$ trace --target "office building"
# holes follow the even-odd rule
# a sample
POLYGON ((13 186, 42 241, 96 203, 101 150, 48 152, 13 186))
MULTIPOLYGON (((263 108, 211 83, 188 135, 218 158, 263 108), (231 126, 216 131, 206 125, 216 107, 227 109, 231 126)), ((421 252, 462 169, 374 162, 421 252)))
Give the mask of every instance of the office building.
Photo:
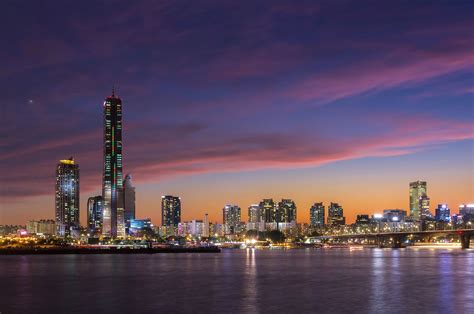
POLYGON ((167 233, 174 233, 174 231, 172 232, 173 228, 177 228, 178 225, 181 221, 181 199, 182 198, 170 195, 162 196, 161 208, 162 212, 162 226, 168 227, 169 232, 167 233))
POLYGON ((450 210, 447 204, 438 204, 437 208, 435 210, 435 220, 437 221, 446 222, 450 222, 450 210))
POLYGON ((223 209, 223 218, 224 230, 225 234, 236 234, 240 232, 241 230, 241 209, 239 206, 235 205, 225 205, 223 209))
POLYGON ((135 188, 132 183, 132 177, 129 173, 125 177, 123 185, 123 193, 124 201, 123 199, 124 209, 124 213, 125 227, 127 231, 130 227, 130 221, 135 218, 135 188))
POLYGON ((418 220, 420 219, 420 213, 421 215, 420 206, 420 198, 426 195, 427 193, 427 183, 424 181, 414 181, 416 182, 411 182, 409 185, 409 195, 410 215, 413 219, 418 220))
POLYGON ((310 225, 313 227, 320 227, 324 226, 325 222, 325 208, 322 202, 318 203, 315 203, 311 206, 310 211, 310 225))
POLYGON ((345 225, 345 218, 343 214, 343 208, 337 203, 333 203, 331 202, 328 208, 328 216, 327 223, 330 225, 345 225))
POLYGON ((59 236, 70 236, 73 229, 78 229, 80 225, 79 218, 79 189, 80 186, 79 181, 79 165, 75 163, 74 159, 72 157, 66 160, 60 160, 56 168, 55 208, 56 232, 59 236))
POLYGON ((106 98, 103 105, 104 124, 103 163, 103 183, 102 187, 103 207, 103 235, 109 237, 125 237, 125 231, 123 195, 122 134, 122 102, 120 98, 116 97, 113 90, 112 95, 106 98))
POLYGON ((87 209, 87 231, 90 237, 97 237, 102 234, 103 216, 103 203, 102 196, 96 196, 88 198, 87 209))

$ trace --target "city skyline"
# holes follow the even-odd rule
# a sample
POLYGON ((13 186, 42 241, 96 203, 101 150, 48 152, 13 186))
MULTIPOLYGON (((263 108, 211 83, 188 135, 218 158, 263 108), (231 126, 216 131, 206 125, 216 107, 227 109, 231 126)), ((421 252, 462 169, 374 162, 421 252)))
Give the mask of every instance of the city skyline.
POLYGON ((370 214, 394 207, 409 211, 408 182, 427 181, 432 214, 437 204, 447 204, 454 211, 460 203, 473 202, 474 188, 472 78, 473 50, 469 2, 452 4, 418 4, 409 16, 400 6, 387 3, 373 4, 372 8, 354 12, 349 5, 328 4, 315 6, 305 3, 293 6, 274 4, 271 8, 244 4, 238 13, 247 15, 245 23, 235 18, 228 4, 208 4, 190 8, 196 24, 189 30, 189 12, 168 4, 130 8, 125 4, 102 8, 82 22, 86 8, 54 5, 55 17, 48 20, 40 19, 41 29, 20 22, 52 9, 52 4, 7 4, 21 11, 21 18, 4 16, 10 46, 4 48, 17 52, 2 61, 1 84, 7 90, 4 94, 1 159, 4 178, 0 184, 0 224, 25 224, 27 220, 54 218, 54 168, 58 161, 72 155, 81 166, 80 223, 86 226, 87 198, 101 194, 102 150, 102 113, 101 102, 114 83, 124 103, 124 169, 133 176, 136 190, 136 216, 160 222, 161 208, 156 195, 176 195, 182 198, 182 220, 202 219, 207 212, 211 221, 221 221, 220 211, 225 204, 238 204, 242 209, 242 218, 246 220, 248 206, 266 198, 294 200, 298 208, 298 221, 309 222, 309 209, 314 202, 335 202, 343 206, 347 223, 353 222, 358 214, 370 214), (209 14, 228 27, 215 31, 205 22, 209 14), (48 49, 34 49, 39 33, 48 45, 48 49), (381 27, 377 22, 380 17, 395 22, 381 27), (110 20, 103 21, 101 10, 107 10, 110 20), (28 116, 28 128, 18 128, 28 116), (340 28, 342 21, 354 29, 340 28))

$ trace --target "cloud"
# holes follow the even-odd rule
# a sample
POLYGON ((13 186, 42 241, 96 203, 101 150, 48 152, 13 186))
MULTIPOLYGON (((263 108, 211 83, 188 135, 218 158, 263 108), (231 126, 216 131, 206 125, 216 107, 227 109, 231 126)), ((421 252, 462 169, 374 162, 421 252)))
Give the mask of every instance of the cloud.
POLYGON ((329 2, 316 5, 312 2, 233 3, 225 2, 134 4, 118 1, 114 6, 77 4, 73 9, 51 4, 43 6, 12 4, 19 15, 8 14, 12 9, 0 13, 5 26, 2 32, 8 44, 0 54, 2 97, 0 136, 1 199, 18 200, 29 196, 52 195, 56 161, 73 155, 81 166, 82 193, 96 191, 100 186, 102 163, 101 103, 112 84, 116 83, 125 102, 124 160, 127 172, 133 172, 137 182, 154 182, 170 177, 202 173, 271 168, 288 168, 316 166, 336 161, 373 156, 397 156, 422 151, 437 144, 473 139, 472 115, 460 116, 446 104, 437 112, 427 112, 410 99, 402 105, 413 107, 408 114, 381 101, 376 114, 364 116, 361 101, 338 111, 339 100, 408 88, 415 89, 415 94, 436 92, 426 86, 435 79, 447 87, 442 93, 472 93, 472 75, 458 84, 447 84, 447 76, 458 73, 471 73, 473 68, 472 16, 455 5, 417 4, 410 10, 397 4, 374 2, 365 7, 356 2, 329 2))
MULTIPOLYGON (((290 168, 318 166, 336 161, 367 157, 380 157, 404 155, 420 151, 432 146, 454 141, 474 139, 474 133, 471 124, 423 117, 417 119, 402 117, 386 124, 389 131, 384 134, 376 134, 366 137, 353 137, 333 138, 323 137, 313 134, 281 133, 258 133, 240 132, 236 135, 215 134, 213 138, 202 135, 210 130, 202 125, 192 124, 158 127, 151 125, 132 126, 125 135, 124 155, 125 172, 133 172, 136 183, 154 182, 171 177, 213 172, 213 173, 272 168, 290 168)), ((29 196, 50 194, 54 181, 55 160, 66 157, 57 152, 64 152, 73 147, 77 150, 76 161, 81 165, 81 191, 85 193, 100 189, 101 157, 100 143, 101 137, 96 131, 83 136, 71 137, 68 142, 61 140, 42 144, 29 150, 21 150, 2 156, 3 163, 9 165, 2 170, 3 176, 1 193, 3 198, 14 199, 29 196), (96 142, 94 150, 90 149, 90 141, 96 142), (33 160, 29 160, 32 153, 38 156, 33 160)))

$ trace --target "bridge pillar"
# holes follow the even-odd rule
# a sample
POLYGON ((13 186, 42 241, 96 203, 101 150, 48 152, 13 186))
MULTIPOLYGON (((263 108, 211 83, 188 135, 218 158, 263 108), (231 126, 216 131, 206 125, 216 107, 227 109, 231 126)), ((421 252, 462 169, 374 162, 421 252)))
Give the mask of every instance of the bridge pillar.
POLYGON ((393 248, 403 248, 402 241, 403 243, 403 239, 402 236, 395 236, 393 240, 392 247, 393 248))
POLYGON ((383 248, 384 246, 384 242, 382 237, 380 236, 376 236, 375 241, 376 241, 376 245, 380 248, 383 248))
POLYGON ((471 235, 467 233, 461 233, 460 236, 461 248, 464 249, 469 249, 470 243, 470 239, 471 235))

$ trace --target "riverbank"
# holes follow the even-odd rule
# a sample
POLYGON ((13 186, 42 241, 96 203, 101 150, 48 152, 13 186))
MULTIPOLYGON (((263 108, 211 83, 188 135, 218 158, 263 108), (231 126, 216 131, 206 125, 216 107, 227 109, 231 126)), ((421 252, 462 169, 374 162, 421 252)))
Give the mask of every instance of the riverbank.
POLYGON ((0 248, 0 255, 37 255, 60 254, 146 254, 169 253, 219 253, 222 251, 217 247, 177 247, 155 248, 112 248, 106 247, 102 248, 78 247, 58 247, 54 248, 0 248))

